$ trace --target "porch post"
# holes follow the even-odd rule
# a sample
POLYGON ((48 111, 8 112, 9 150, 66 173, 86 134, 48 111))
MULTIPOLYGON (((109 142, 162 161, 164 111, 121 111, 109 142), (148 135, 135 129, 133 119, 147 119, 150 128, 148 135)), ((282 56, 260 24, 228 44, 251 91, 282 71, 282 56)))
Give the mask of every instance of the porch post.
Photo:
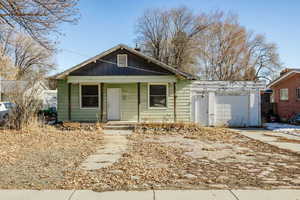
POLYGON ((138 122, 140 122, 140 82, 138 82, 137 85, 137 103, 138 105, 137 106, 138 122))
POLYGON ((173 85, 173 92, 174 98, 173 96, 174 100, 174 122, 178 121, 177 120, 176 107, 176 97, 177 99, 176 92, 176 82, 174 82, 173 85))
POLYGON ((71 121, 71 83, 68 83, 68 120, 71 121))
POLYGON ((103 95, 103 83, 100 83, 100 99, 101 97, 100 102, 100 119, 102 123, 103 121, 103 104, 104 106, 103 98, 104 100, 103 95))

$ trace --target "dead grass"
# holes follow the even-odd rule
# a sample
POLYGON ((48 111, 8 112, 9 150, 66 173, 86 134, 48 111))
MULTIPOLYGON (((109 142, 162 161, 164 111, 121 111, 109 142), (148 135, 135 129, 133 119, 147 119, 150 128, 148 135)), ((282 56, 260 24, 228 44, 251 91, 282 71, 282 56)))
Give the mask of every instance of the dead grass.
POLYGON ((65 175, 66 171, 76 169, 83 160, 100 146, 102 142, 102 134, 95 131, 94 132, 81 130, 73 131, 61 131, 56 128, 49 126, 38 128, 33 126, 21 131, 9 130, 0 130, 0 189, 53 189, 57 188, 64 183, 65 175))
POLYGON ((97 149, 103 140, 100 134, 82 129, 69 131, 59 131, 51 127, 45 132, 0 132, 0 173, 6 175, 0 177, 0 188, 55 189, 90 189, 98 191, 119 190, 179 189, 228 189, 228 187, 236 189, 277 189, 300 188, 300 155, 248 138, 224 128, 205 128, 189 124, 144 124, 136 127, 136 133, 128 136, 129 142, 128 152, 124 153, 119 161, 110 166, 90 171, 84 171, 78 167, 85 157, 97 149))
POLYGON ((141 134, 158 135, 181 135, 187 138, 202 139, 213 141, 219 140, 220 141, 224 141, 232 139, 232 137, 236 136, 238 134, 231 131, 226 128, 221 128, 203 127, 198 125, 194 123, 141 123, 135 127, 135 133, 141 134))
POLYGON ((237 189, 267 189, 300 188, 300 158, 298 154, 283 150, 267 144, 244 137, 239 134, 223 128, 206 128, 190 125, 185 126, 180 124, 178 127, 174 124, 145 124, 140 126, 136 127, 136 133, 128 137, 130 144, 128 152, 123 154, 122 158, 111 166, 96 170, 90 171, 74 170, 67 173, 64 189, 90 189, 98 191, 119 190, 139 190, 162 189, 226 189, 230 188, 237 189))

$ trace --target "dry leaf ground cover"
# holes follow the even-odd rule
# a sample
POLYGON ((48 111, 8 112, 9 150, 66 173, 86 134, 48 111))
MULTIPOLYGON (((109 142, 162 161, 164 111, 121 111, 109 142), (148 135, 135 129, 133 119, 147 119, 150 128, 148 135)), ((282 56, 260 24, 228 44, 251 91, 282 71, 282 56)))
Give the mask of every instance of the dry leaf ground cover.
POLYGON ((77 168, 85 158, 96 150, 102 143, 102 134, 97 131, 86 131, 82 129, 78 129, 70 131, 62 131, 50 126, 42 128, 24 131, 4 130, 0 130, 0 189, 53 189, 61 187, 65 181, 65 175, 66 171, 78 169, 77 168))
POLYGON ((203 128, 192 125, 148 125, 144 124, 137 127, 135 133, 128 137, 130 144, 129 151, 116 163, 111 166, 92 171, 70 171, 67 175, 66 189, 74 188, 81 189, 92 189, 97 191, 116 190, 132 190, 157 189, 225 189, 229 188, 240 189, 257 189, 300 188, 300 155, 257 141, 247 138, 236 133, 223 128, 203 128))
POLYGON ((300 155, 248 138, 224 128, 204 128, 189 124, 141 124, 136 127, 135 133, 127 137, 129 141, 128 151, 122 155, 121 159, 112 165, 96 170, 87 171, 79 168, 79 164, 101 144, 101 135, 91 132, 62 131, 60 136, 51 133, 19 134, 9 134, 1 132, 0 139, 0 156, 1 160, 0 173, 0 187, 5 188, 60 189, 91 189, 96 191, 119 190, 177 189, 225 189, 229 188, 240 189, 259 189, 300 188, 300 155))

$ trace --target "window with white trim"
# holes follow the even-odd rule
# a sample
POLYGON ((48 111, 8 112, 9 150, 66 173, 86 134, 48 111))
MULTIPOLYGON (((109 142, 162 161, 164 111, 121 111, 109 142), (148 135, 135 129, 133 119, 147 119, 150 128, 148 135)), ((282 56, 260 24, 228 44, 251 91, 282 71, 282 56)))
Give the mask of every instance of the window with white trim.
POLYGON ((128 65, 127 54, 118 54, 117 57, 117 66, 120 67, 127 67, 128 65))
POLYGON ((81 108, 98 108, 99 104, 99 90, 98 85, 81 85, 81 108))
POLYGON ((283 101, 288 100, 288 88, 282 88, 284 89, 280 89, 280 100, 281 100, 283 101))
POLYGON ((296 97, 299 101, 300 97, 300 88, 296 88, 296 97))
POLYGON ((270 103, 275 103, 275 92, 274 90, 270 96, 270 103))
POLYGON ((149 84, 149 107, 152 108, 166 108, 167 106, 167 92, 168 88, 167 84, 149 84))

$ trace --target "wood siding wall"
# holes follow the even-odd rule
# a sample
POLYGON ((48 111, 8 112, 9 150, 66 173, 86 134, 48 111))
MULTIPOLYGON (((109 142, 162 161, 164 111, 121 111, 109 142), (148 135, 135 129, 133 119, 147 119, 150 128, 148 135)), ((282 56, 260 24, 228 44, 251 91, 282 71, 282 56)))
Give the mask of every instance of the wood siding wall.
MULTIPOLYGON (((105 122, 107 119, 107 95, 106 97, 107 88, 121 88, 122 93, 121 96, 121 121, 138 121, 137 83, 117 84, 103 83, 103 99, 104 103, 103 118, 105 122)), ((174 122, 174 88, 172 83, 168 83, 168 100, 166 109, 148 109, 148 83, 140 83, 140 100, 141 98, 140 107, 140 121, 157 121, 174 122)), ((181 80, 176 82, 176 93, 177 97, 176 101, 177 119, 178 122, 189 122, 191 116, 190 114, 191 110, 190 89, 191 81, 181 80)), ((79 84, 71 84, 71 121, 93 121, 100 120, 100 109, 80 109, 79 90, 79 84)), ((67 82, 63 80, 58 80, 58 121, 68 121, 68 86, 67 82)))

